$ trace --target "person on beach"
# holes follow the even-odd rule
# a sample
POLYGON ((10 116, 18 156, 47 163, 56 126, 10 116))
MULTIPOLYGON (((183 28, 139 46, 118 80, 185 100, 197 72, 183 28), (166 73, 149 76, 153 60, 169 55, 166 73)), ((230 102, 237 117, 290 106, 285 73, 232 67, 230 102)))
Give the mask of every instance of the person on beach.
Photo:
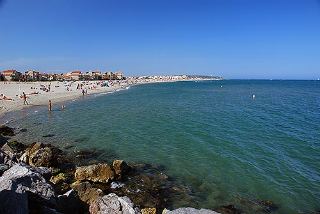
POLYGON ((14 101, 12 98, 8 97, 3 94, 0 95, 0 100, 9 100, 14 101))
POLYGON ((52 104, 51 100, 49 100, 48 109, 51 113, 52 110, 52 104))
POLYGON ((83 97, 85 94, 85 90, 83 88, 82 91, 83 97))
POLYGON ((24 101, 24 105, 28 105, 27 98, 26 94, 25 93, 24 91, 22 96, 24 101))

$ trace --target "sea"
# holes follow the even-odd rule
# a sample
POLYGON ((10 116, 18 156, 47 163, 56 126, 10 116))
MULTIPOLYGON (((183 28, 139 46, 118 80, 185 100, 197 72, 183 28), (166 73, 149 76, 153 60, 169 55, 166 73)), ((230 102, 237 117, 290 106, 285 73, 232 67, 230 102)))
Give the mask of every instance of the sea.
POLYGON ((184 201, 178 197, 173 203, 172 207, 187 206, 214 209, 220 206, 232 204, 246 213, 254 213, 252 207, 261 203, 271 203, 275 205, 274 209, 264 210, 268 213, 317 213, 320 209, 320 81, 270 80, 223 80, 219 81, 192 81, 169 83, 160 83, 132 86, 128 89, 109 94, 94 95, 63 103, 67 107, 61 111, 61 103, 53 103, 53 111, 49 113, 46 107, 36 107, 10 113, 1 119, 9 125, 21 130, 16 137, 22 142, 48 142, 64 149, 96 149, 102 152, 95 158, 103 160, 123 159, 129 162, 154 164, 162 167, 165 174, 186 185, 192 190, 192 201, 184 201))

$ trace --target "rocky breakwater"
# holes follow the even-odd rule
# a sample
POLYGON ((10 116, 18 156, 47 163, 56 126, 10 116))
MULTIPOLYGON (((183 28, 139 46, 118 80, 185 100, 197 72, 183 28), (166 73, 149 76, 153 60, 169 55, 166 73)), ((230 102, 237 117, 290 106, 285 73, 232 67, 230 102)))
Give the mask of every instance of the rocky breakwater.
POLYGON ((147 167, 144 165, 130 166, 123 160, 114 160, 112 164, 104 163, 100 163, 84 166, 78 166, 74 163, 72 158, 61 150, 48 144, 34 143, 27 145, 15 141, 9 142, 7 137, 13 135, 15 131, 7 127, 1 125, 0 130, 1 141, 0 158, 0 213, 81 213, 104 214, 102 213, 129 214, 140 213, 145 214, 166 213, 170 214, 195 213, 201 213, 215 214, 216 212, 203 209, 199 210, 191 208, 182 208, 172 211, 165 209, 171 189, 166 186, 168 176, 158 172, 158 176, 146 173, 142 174, 140 168, 147 167))

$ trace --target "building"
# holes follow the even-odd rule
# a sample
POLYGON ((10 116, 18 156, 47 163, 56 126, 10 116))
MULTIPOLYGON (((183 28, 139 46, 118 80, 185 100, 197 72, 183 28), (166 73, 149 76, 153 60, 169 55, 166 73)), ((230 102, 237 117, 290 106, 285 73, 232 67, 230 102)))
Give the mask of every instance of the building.
POLYGON ((18 81, 20 79, 21 75, 21 73, 15 70, 6 70, 2 72, 2 74, 4 78, 4 80, 9 81, 18 81))
POLYGON ((111 80, 113 76, 113 73, 110 71, 105 72, 102 76, 102 79, 105 80, 111 80))
POLYGON ((73 80, 77 80, 76 81, 80 80, 81 76, 81 71, 72 71, 70 77, 71 75, 71 79, 73 80))
POLYGON ((123 73, 119 71, 117 72, 115 72, 113 76, 114 76, 114 79, 118 80, 122 80, 123 78, 123 73))
POLYGON ((30 70, 26 72, 25 73, 25 77, 26 81, 38 81, 40 78, 40 72, 34 70, 30 70))
POLYGON ((85 77, 84 79, 87 80, 102 80, 103 78, 103 76, 101 72, 99 71, 88 71, 90 72, 86 72, 85 77))

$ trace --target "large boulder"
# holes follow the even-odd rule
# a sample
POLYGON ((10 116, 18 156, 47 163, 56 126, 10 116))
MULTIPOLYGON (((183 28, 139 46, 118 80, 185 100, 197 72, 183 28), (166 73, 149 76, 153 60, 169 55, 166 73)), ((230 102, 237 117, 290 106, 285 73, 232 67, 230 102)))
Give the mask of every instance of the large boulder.
POLYGON ((47 173, 48 172, 40 168, 40 170, 29 166, 22 163, 19 163, 14 165, 9 169, 3 173, 3 174, 0 178, 0 192, 4 190, 9 190, 14 192, 19 193, 31 192, 37 195, 43 199, 51 202, 55 202, 55 194, 53 189, 51 185, 47 183, 45 179, 41 174, 43 172, 47 173))
POLYGON ((58 154, 62 152, 59 149, 55 148, 50 145, 48 145, 41 143, 34 143, 29 146, 24 153, 20 158, 20 161, 24 162, 32 166, 38 167, 42 166, 47 167, 55 166, 57 164, 58 154))
POLYGON ((34 210, 35 208, 54 207, 56 204, 56 200, 54 191, 51 185, 47 183, 45 179, 40 173, 47 173, 47 170, 41 169, 37 169, 26 165, 22 163, 14 164, 10 169, 6 170, 0 178, 0 197, 1 201, 0 208, 1 213, 28 213, 28 210, 34 210), (5 212, 1 211, 5 210, 5 212))
POLYGON ((103 191, 100 189, 94 187, 88 182, 84 182, 78 183, 80 182, 76 182, 71 185, 72 189, 76 191, 81 201, 86 202, 84 203, 89 204, 94 201, 98 198, 103 196, 103 191))
POLYGON ((211 210, 205 209, 186 208, 178 208, 180 209, 171 210, 173 211, 168 210, 164 210, 163 213, 164 214, 220 214, 216 212, 211 210))
POLYGON ((118 179, 124 178, 122 177, 128 172, 130 168, 125 161, 121 160, 114 160, 112 165, 116 176, 118 179))
POLYGON ((6 142, 2 147, 1 150, 11 156, 15 155, 13 154, 18 154, 22 152, 26 149, 26 145, 23 144, 16 141, 6 142))
POLYGON ((0 125, 0 135, 7 136, 14 136, 14 129, 4 125, 0 125))
POLYGON ((75 179, 79 181, 91 181, 96 182, 107 183, 112 180, 114 179, 114 172, 108 164, 95 164, 97 165, 92 165, 80 167, 77 168, 75 174, 75 179))
POLYGON ((110 194, 100 197, 96 200, 90 204, 89 211, 92 214, 106 214, 110 213, 117 214, 134 214, 139 213, 133 208, 133 204, 128 197, 119 197, 115 194, 114 193, 110 193, 110 194))

